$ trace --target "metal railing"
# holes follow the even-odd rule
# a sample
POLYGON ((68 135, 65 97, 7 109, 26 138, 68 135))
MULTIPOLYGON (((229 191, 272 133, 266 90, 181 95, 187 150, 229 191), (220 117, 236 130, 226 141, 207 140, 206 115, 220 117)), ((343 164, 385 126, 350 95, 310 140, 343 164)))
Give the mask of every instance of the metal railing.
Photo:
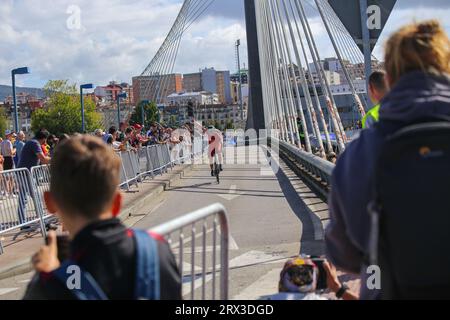
POLYGON ((196 291, 201 289, 201 300, 216 300, 217 294, 217 273, 220 272, 220 288, 219 300, 228 300, 228 284, 229 264, 228 260, 229 240, 229 227, 226 209, 220 204, 214 204, 154 228, 150 231, 162 236, 166 239, 177 257, 178 266, 183 280, 183 285, 182 292, 183 296, 192 300, 196 299, 196 291), (217 266, 217 255, 220 254, 220 264, 217 266), (197 267, 196 263, 197 259, 201 262, 201 267, 197 267), (220 240, 218 241, 218 234, 220 234, 220 240), (200 246, 195 245, 198 242, 200 246))
MULTIPOLYGON (((129 191, 131 186, 136 185, 137 187, 140 182, 147 177, 153 177, 157 174, 167 173, 169 168, 173 168, 174 164, 178 159, 172 160, 170 155, 169 146, 165 144, 158 144, 160 145, 155 145, 144 147, 136 151, 134 150, 124 151, 117 153, 121 159, 122 165, 120 187, 126 187, 129 191)), ((189 152, 189 158, 191 155, 189 152)))
MULTIPOLYGON (((279 152, 281 157, 287 156, 295 161, 296 166, 302 171, 304 177, 316 187, 316 191, 320 192, 325 197, 331 187, 331 179, 335 166, 336 165, 315 155, 301 150, 297 147, 285 142, 272 137, 270 140, 274 146, 278 146, 280 150, 274 150, 279 152)), ((288 158, 283 160, 289 160, 288 158)))
POLYGON ((44 193, 50 190, 50 165, 43 165, 41 166, 33 167, 31 170, 31 175, 37 199, 41 207, 44 219, 51 216, 47 210, 44 199, 44 193))

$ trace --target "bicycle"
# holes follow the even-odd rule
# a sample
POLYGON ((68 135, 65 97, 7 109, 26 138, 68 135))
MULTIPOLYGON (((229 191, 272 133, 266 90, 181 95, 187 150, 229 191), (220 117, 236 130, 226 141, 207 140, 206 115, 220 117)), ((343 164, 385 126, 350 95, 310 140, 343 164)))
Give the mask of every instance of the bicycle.
POLYGON ((216 152, 214 155, 214 165, 213 167, 214 175, 216 178, 217 183, 220 184, 220 166, 218 162, 218 157, 216 152))

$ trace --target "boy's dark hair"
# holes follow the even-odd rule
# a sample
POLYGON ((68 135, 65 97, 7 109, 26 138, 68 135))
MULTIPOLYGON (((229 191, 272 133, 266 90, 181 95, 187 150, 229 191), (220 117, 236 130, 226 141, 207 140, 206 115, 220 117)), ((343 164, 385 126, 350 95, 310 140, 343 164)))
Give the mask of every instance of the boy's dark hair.
POLYGON ((117 128, 114 126, 112 126, 109 130, 109 134, 113 135, 117 132, 117 128))
POLYGON ((388 88, 387 87, 386 76, 386 72, 381 70, 377 70, 372 73, 369 78, 369 84, 375 88, 376 89, 380 91, 386 92, 388 88))
POLYGON ((36 131, 35 139, 38 140, 47 139, 49 135, 49 132, 44 129, 42 129, 37 132, 36 131))
POLYGON ((50 191, 59 207, 71 214, 83 216, 90 219, 94 219, 104 212, 110 204, 118 187, 120 178, 120 160, 110 147, 97 138, 88 136, 80 136, 66 140, 57 146, 50 168, 51 176, 50 191))
POLYGON ((133 129, 129 127, 129 128, 126 129, 125 133, 128 134, 129 134, 133 132, 133 129))

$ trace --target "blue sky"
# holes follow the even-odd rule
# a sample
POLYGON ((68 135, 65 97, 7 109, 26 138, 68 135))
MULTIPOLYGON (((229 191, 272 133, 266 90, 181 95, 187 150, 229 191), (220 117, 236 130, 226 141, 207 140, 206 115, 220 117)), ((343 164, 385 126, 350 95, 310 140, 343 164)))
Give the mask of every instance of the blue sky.
MULTIPOLYGON (((19 85, 34 86, 40 87, 50 79, 68 79, 74 83, 91 82, 97 85, 105 84, 110 80, 130 82, 133 76, 141 73, 161 44, 179 11, 182 1, 177 0, 0 0, 0 84, 10 84, 10 69, 20 66, 29 66, 33 73, 18 79, 19 85), (72 16, 66 12, 73 4, 80 9, 81 29, 68 28, 67 20, 72 16)), ((236 67, 234 49, 234 43, 237 38, 242 39, 242 61, 246 63, 246 41, 243 5, 243 0, 216 0, 205 15, 190 28, 182 41, 179 58, 175 68, 176 72, 192 72, 207 66, 234 71, 236 67)), ((410 21, 431 18, 440 19, 450 33, 450 0, 399 0, 375 51, 376 57, 382 57, 382 45, 387 37, 400 26, 410 21)), ((324 56, 334 55, 319 18, 314 11, 308 10, 319 47, 324 56)))

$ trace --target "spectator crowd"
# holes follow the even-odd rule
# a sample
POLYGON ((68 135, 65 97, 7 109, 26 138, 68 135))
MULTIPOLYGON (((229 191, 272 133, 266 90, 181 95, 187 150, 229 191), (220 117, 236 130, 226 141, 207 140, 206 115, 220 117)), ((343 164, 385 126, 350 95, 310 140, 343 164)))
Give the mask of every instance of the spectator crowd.
MULTIPOLYGON (((119 128, 112 126, 106 131, 99 129, 95 130, 92 135, 101 139, 116 152, 127 151, 137 151, 144 147, 161 144, 168 145, 173 159, 177 158, 183 154, 188 154, 192 151, 192 147, 194 134, 194 124, 188 123, 178 128, 174 128, 162 125, 158 123, 152 123, 147 129, 140 124, 128 125, 127 123, 121 122, 119 128)), ((26 141, 26 137, 23 131, 16 133, 10 130, 6 130, 4 134, 4 139, 0 138, 0 172, 17 168, 29 168, 42 164, 48 164, 54 153, 56 146, 61 142, 71 137, 66 134, 61 135, 58 137, 44 129, 38 131, 32 140, 26 141)), ((73 136, 79 136, 76 132, 73 136)), ((207 129, 202 128, 203 132, 207 129)))

